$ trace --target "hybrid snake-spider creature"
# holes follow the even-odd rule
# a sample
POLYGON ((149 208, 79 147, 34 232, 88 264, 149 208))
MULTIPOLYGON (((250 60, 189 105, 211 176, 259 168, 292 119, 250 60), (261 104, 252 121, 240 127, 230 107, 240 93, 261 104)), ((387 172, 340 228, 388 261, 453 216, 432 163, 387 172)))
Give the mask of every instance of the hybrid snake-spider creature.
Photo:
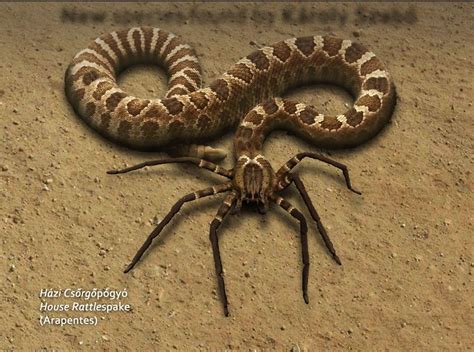
POLYGON ((282 197, 278 196, 279 192, 288 187, 291 183, 295 184, 311 215, 316 224, 326 246, 335 261, 341 266, 341 262, 313 204, 306 190, 302 181, 297 174, 290 172, 303 158, 307 157, 320 160, 336 167, 342 170, 347 187, 356 194, 362 194, 353 188, 352 188, 347 167, 342 164, 320 154, 305 152, 297 154, 280 168, 276 173, 264 156, 260 154, 254 155, 247 150, 241 150, 234 170, 225 169, 211 162, 199 158, 186 157, 149 161, 123 169, 107 171, 111 174, 125 173, 148 166, 172 163, 190 163, 228 178, 230 181, 185 195, 175 203, 169 212, 148 237, 124 272, 130 271, 140 259, 152 242, 180 209, 184 203, 220 193, 227 192, 225 199, 210 225, 210 238, 212 245, 215 267, 219 288, 223 301, 225 315, 229 316, 228 303, 223 274, 223 270, 219 248, 217 230, 226 215, 234 208, 234 211, 239 211, 243 203, 256 203, 259 212, 263 214, 268 210, 269 202, 273 202, 279 205, 300 223, 300 237, 302 248, 303 269, 302 276, 302 290, 305 303, 309 303, 308 292, 309 255, 307 237, 307 222, 303 214, 282 197))
POLYGON ((171 151, 181 157, 149 162, 109 173, 123 173, 149 165, 187 162, 212 171, 229 179, 226 183, 186 195, 178 201, 150 235, 125 271, 131 270, 154 239, 185 202, 227 191, 226 197, 210 227, 210 234, 219 286, 223 299, 225 315, 229 315, 218 243, 217 230, 223 219, 233 206, 237 211, 244 202, 257 203, 260 212, 266 212, 270 202, 277 203, 300 223, 303 263, 303 299, 308 302, 307 290, 309 262, 307 243, 307 224, 304 215, 277 194, 294 182, 335 261, 341 263, 299 176, 289 172, 305 157, 318 159, 342 170, 348 188, 357 193, 351 186, 347 167, 322 155, 313 153, 299 153, 275 173, 261 152, 266 135, 276 129, 288 130, 316 146, 324 148, 342 148, 360 145, 377 134, 389 120, 395 105, 396 97, 393 81, 380 60, 370 51, 358 43, 329 36, 310 36, 287 39, 257 50, 243 58, 207 87, 201 88, 200 64, 192 48, 179 37, 162 29, 149 27, 135 27, 108 33, 99 37, 74 57, 66 72, 65 87, 69 102, 85 122, 105 136, 123 145, 136 149, 171 151), (318 113, 313 106, 280 98, 288 89, 307 83, 334 83, 348 90, 354 98, 354 103, 346 112, 334 116, 318 113), (124 68, 137 63, 159 64, 169 75, 168 90, 164 98, 144 99, 127 94, 117 85, 117 76, 124 68), (226 170, 209 161, 222 158, 222 150, 194 144, 220 136, 238 126, 233 146, 237 162, 233 170, 226 170))

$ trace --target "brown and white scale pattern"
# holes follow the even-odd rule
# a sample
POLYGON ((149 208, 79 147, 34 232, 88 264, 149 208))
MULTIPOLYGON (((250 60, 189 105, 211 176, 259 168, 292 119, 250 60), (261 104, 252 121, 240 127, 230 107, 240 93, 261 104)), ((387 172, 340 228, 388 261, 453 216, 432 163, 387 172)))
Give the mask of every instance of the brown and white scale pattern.
POLYGON ((238 156, 244 149, 252 154, 258 153, 267 133, 276 128, 288 129, 318 146, 335 148, 355 146, 374 136, 389 119, 395 103, 395 92, 391 77, 377 57, 360 44, 328 36, 313 36, 288 39, 258 50, 243 58, 208 87, 201 88, 200 64, 192 48, 179 37, 161 29, 149 27, 136 27, 103 35, 77 54, 68 68, 65 77, 67 97, 74 108, 86 122, 101 133, 118 142, 137 149, 160 149, 165 146, 194 143, 219 136, 241 123, 236 134, 235 145, 238 156), (334 116, 320 114, 311 106, 278 98, 289 88, 311 82, 324 82, 337 84, 349 90, 355 100, 353 107, 344 113, 334 116), (164 99, 145 99, 132 96, 120 89, 116 79, 121 70, 135 63, 155 63, 165 68, 169 76, 169 89, 164 99))
POLYGON ((110 170, 110 174, 126 173, 143 167, 171 163, 191 163, 227 178, 226 182, 185 195, 176 202, 169 212, 150 234, 125 271, 131 270, 158 235, 185 203, 220 193, 228 193, 210 225, 210 234, 219 289, 222 296, 225 315, 229 314, 228 305, 218 241, 217 230, 227 214, 239 210, 243 202, 256 204, 259 211, 265 214, 271 202, 277 204, 299 222, 303 264, 302 287, 304 302, 309 303, 308 288, 309 257, 307 237, 307 222, 304 214, 278 194, 292 183, 296 186, 317 226, 327 248, 336 262, 341 263, 302 181, 293 170, 305 157, 320 160, 342 170, 348 189, 359 194, 351 185, 347 166, 320 154, 307 152, 297 154, 275 172, 269 162, 262 154, 262 147, 266 136, 274 129, 287 129, 318 146, 335 148, 358 145, 376 134, 389 119, 395 104, 395 91, 391 78, 375 55, 359 44, 327 36, 317 36, 288 39, 256 51, 242 59, 207 88, 201 88, 200 67, 192 49, 177 36, 157 28, 141 27, 111 33, 98 38, 86 49, 77 54, 66 73, 66 90, 69 100, 81 116, 94 128, 113 139, 136 148, 147 149, 186 145, 221 135, 227 129, 237 127, 234 143, 236 162, 233 169, 227 170, 205 159, 221 155, 217 151, 201 145, 177 150, 194 157, 170 158, 146 162, 120 170, 110 170), (326 82, 338 84, 349 90, 355 98, 354 106, 344 113, 336 116, 319 114, 312 106, 279 98, 288 88, 308 82, 326 82), (170 77, 169 90, 164 99, 141 99, 122 92, 115 79, 122 68, 137 62, 157 63, 166 68, 170 77))

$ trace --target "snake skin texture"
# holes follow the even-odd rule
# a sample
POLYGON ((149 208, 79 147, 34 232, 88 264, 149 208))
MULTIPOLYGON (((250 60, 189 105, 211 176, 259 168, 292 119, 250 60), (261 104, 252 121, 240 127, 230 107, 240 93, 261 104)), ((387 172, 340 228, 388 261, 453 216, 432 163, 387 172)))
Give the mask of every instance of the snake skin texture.
POLYGON ((260 49, 243 58, 207 87, 201 89, 201 69, 193 49, 179 37, 161 29, 149 27, 135 27, 106 34, 94 40, 88 47, 77 54, 66 71, 65 84, 67 98, 77 113, 92 127, 108 138, 135 149, 159 150, 166 146, 197 143, 217 137, 232 129, 238 129, 234 141, 236 155, 244 154, 251 157, 259 154, 266 136, 274 129, 289 130, 318 147, 340 148, 356 146, 374 136, 389 120, 395 105, 395 90, 391 77, 375 54, 358 43, 329 36, 311 36, 288 39, 260 49), (312 106, 279 98, 287 89, 309 83, 332 83, 347 89, 355 99, 353 105, 344 113, 334 116, 318 113, 312 106), (125 67, 138 63, 158 64, 165 69, 169 77, 169 89, 163 99, 145 99, 132 96, 119 88, 116 78, 125 67))

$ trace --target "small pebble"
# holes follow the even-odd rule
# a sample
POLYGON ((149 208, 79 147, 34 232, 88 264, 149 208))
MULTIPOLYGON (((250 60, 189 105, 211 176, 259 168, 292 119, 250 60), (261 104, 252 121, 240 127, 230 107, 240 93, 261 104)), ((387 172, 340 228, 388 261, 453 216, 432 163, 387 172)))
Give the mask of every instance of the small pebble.
POLYGON ((52 184, 53 183, 53 179, 49 178, 47 179, 46 179, 45 183, 48 184, 52 184))
POLYGON ((248 278, 250 277, 250 273, 249 272, 245 272, 244 275, 247 279, 248 278))
POLYGON ((10 168, 6 165, 2 165, 1 167, 2 171, 8 171, 9 169, 10 168))
POLYGON ((153 218, 152 220, 151 218, 151 224, 153 225, 157 225, 161 222, 161 218, 155 215, 153 218))
POLYGON ((9 272, 11 272, 15 271, 16 268, 14 264, 10 264, 9 268, 9 272))
POLYGON ((360 37, 361 32, 358 30, 354 31, 352 32, 354 33, 352 33, 354 37, 358 38, 359 37, 360 37))
POLYGON ((161 302, 163 299, 163 298, 165 291, 163 288, 160 288, 158 291, 157 299, 161 302))
POLYGON ((49 191, 50 190, 48 186, 45 184, 44 183, 42 189, 45 191, 49 191))
POLYGON ((291 349, 291 352, 301 352, 301 351, 300 347, 296 344, 297 345, 293 345, 291 349))
POLYGON ((109 341, 109 337, 105 335, 103 335, 101 336, 104 341, 109 341))

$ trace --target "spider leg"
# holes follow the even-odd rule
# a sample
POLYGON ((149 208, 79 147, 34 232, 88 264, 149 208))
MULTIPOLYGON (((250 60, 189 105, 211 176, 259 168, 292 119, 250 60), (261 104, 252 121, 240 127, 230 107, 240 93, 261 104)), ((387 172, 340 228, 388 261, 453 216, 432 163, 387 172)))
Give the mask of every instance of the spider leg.
POLYGON ((307 235, 307 223, 304 215, 287 201, 281 197, 277 196, 273 196, 271 199, 282 208, 286 211, 293 217, 299 221, 300 225, 300 236, 302 248, 303 271, 302 274, 302 285, 303 297, 306 304, 310 303, 309 302, 308 293, 307 294, 309 268, 310 264, 309 255, 307 235))
POLYGON ((343 173, 347 187, 347 188, 355 193, 360 195, 361 193, 353 188, 351 185, 349 174, 347 166, 334 160, 327 157, 321 154, 308 152, 303 152, 297 154, 280 168, 276 174, 276 175, 281 182, 278 189, 282 189, 286 187, 291 183, 290 179, 285 180, 284 175, 293 169, 300 161, 306 157, 322 161, 335 167, 341 170, 343 173))
POLYGON ((335 260, 337 264, 342 265, 342 264, 327 233, 315 208, 309 196, 301 179, 298 175, 293 174, 289 174, 290 179, 294 182, 310 213, 312 218, 316 223, 318 229, 327 248, 332 255, 333 259, 335 260))
POLYGON ((150 234, 146 240, 137 252, 133 259, 124 271, 125 274, 130 271, 136 264, 151 244, 154 238, 155 238, 160 234, 163 229, 171 220, 174 216, 181 208, 184 203, 192 201, 204 197, 227 191, 233 186, 230 182, 208 188, 188 194, 183 197, 176 202, 168 213, 165 217, 156 227, 150 234))
POLYGON ((219 290, 221 294, 223 302, 225 316, 229 316, 228 303, 227 296, 225 288, 225 284, 223 274, 223 270, 219 247, 218 241, 217 230, 222 222, 224 217, 228 214, 236 198, 235 193, 231 193, 226 196, 224 201, 218 210, 218 211, 210 226, 210 240, 212 245, 215 267, 219 290))
POLYGON ((228 178, 232 178, 233 172, 232 170, 228 170, 216 164, 206 160, 192 157, 179 157, 175 158, 170 158, 158 160, 145 161, 145 162, 132 166, 123 169, 106 171, 109 174, 117 174, 126 173, 135 170, 140 169, 146 166, 151 166, 164 164, 175 163, 191 163, 199 167, 213 172, 220 175, 224 176, 228 178))

